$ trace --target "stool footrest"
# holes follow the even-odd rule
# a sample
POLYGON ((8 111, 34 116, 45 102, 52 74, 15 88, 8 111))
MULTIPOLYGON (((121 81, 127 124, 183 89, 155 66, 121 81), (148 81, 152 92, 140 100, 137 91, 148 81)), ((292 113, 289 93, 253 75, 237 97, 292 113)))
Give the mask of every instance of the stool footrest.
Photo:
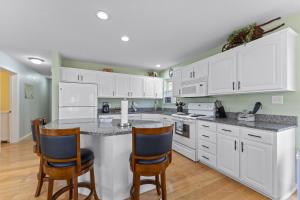
MULTIPOLYGON (((66 192, 70 190, 71 189, 73 189, 73 185, 70 185, 66 186, 57 191, 53 196, 52 199, 55 200, 61 195, 66 192)), ((91 188, 91 184, 87 182, 80 182, 79 184, 78 182, 78 187, 82 187, 85 188, 90 189, 90 193, 89 194, 85 200, 87 200, 91 198, 93 193, 91 188)))

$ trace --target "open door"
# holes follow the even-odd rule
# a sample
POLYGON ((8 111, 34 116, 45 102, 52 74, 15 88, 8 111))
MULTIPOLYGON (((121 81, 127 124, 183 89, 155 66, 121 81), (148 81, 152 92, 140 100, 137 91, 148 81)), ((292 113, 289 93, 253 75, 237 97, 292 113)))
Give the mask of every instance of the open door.
POLYGON ((13 143, 18 141, 19 135, 19 129, 18 100, 18 79, 17 74, 13 72, 0 67, 0 139, 1 143, 13 143))

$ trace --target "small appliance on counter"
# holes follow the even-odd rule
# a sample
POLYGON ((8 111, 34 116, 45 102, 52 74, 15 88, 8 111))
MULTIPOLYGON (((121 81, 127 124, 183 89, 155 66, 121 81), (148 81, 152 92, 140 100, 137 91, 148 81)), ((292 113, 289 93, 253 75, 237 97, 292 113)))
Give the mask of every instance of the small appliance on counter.
POLYGON ((248 112, 247 110, 246 110, 241 113, 239 113, 237 119, 240 121, 254 122, 255 120, 255 115, 260 108, 262 108, 262 106, 261 102, 256 102, 254 107, 253 110, 248 112))
POLYGON ((185 103, 181 101, 177 101, 176 104, 177 109, 177 113, 183 113, 183 106, 185 106, 185 103))
POLYGON ((107 102, 103 102, 102 109, 102 113, 109 113, 110 112, 109 103, 107 102))
POLYGON ((227 117, 226 114, 224 107, 221 102, 220 100, 216 100, 215 102, 216 112, 215 117, 218 118, 225 118, 227 117))

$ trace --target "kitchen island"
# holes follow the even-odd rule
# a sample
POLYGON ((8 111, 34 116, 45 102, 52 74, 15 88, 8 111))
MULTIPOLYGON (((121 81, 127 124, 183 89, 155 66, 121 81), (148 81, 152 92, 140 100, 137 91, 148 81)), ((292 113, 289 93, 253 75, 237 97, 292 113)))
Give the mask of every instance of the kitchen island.
MULTIPOLYGON (((94 165, 96 180, 96 189, 100 198, 104 200, 122 200, 128 198, 130 195, 130 189, 132 182, 132 173, 130 169, 129 158, 132 148, 132 144, 131 127, 119 127, 120 120, 114 120, 111 122, 102 122, 98 119, 66 119, 64 120, 56 120, 46 125, 46 128, 53 129, 62 129, 79 127, 81 132, 81 148, 89 148, 94 152, 95 158, 94 165)), ((131 120, 132 127, 143 128, 156 128, 171 125, 171 123, 167 121, 134 120, 131 120)), ((141 193, 152 189, 155 187, 151 185, 143 185, 141 188, 141 193)), ((80 181, 89 181, 89 173, 80 177, 80 181)), ((80 189, 79 192, 85 194, 89 193, 84 189, 80 189)))

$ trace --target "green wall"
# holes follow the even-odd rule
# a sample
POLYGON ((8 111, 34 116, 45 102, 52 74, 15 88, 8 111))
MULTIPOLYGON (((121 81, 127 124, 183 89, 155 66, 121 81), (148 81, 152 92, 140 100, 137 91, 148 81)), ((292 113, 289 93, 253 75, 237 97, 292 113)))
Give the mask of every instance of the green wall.
POLYGON ((61 65, 61 57, 59 53, 57 52, 53 52, 52 55, 52 65, 51 69, 52 77, 51 85, 52 85, 51 89, 52 93, 51 98, 51 120, 55 120, 58 119, 58 107, 59 103, 58 99, 59 85, 58 86, 60 74, 59 72, 59 68, 61 65))
MULTIPOLYGON (((298 52, 297 53, 297 92, 287 92, 265 93, 230 95, 213 97, 197 98, 184 98, 183 100, 188 103, 189 102, 213 102, 217 99, 221 100, 225 107, 226 111, 238 112, 247 109, 253 109, 254 103, 258 101, 262 102, 263 106, 262 110, 258 113, 267 114, 290 115, 298 117, 298 124, 300 124, 300 76, 298 75, 300 70, 300 36, 298 36, 297 43, 298 52), (271 102, 272 95, 282 95, 284 98, 284 105, 273 105, 271 102)), ((287 17, 281 20, 287 24, 285 25, 292 28, 298 33, 300 33, 300 12, 295 14, 287 17)), ((197 56, 193 59, 179 64, 181 65, 173 66, 176 67, 186 65, 218 53, 221 51, 221 43, 220 46, 197 56)), ((297 147, 300 147, 300 128, 297 128, 296 133, 296 141, 297 147)), ((167 70, 160 73, 161 77, 168 77, 167 70)), ((163 104, 163 107, 174 107, 174 105, 167 104, 163 104)))
POLYGON ((88 62, 73 60, 62 58, 62 61, 61 66, 63 67, 80 68, 85 69, 102 71, 103 68, 112 68, 113 70, 113 72, 119 73, 132 74, 139 75, 143 75, 147 76, 148 75, 146 70, 141 69, 132 67, 114 66, 96 63, 88 62))

